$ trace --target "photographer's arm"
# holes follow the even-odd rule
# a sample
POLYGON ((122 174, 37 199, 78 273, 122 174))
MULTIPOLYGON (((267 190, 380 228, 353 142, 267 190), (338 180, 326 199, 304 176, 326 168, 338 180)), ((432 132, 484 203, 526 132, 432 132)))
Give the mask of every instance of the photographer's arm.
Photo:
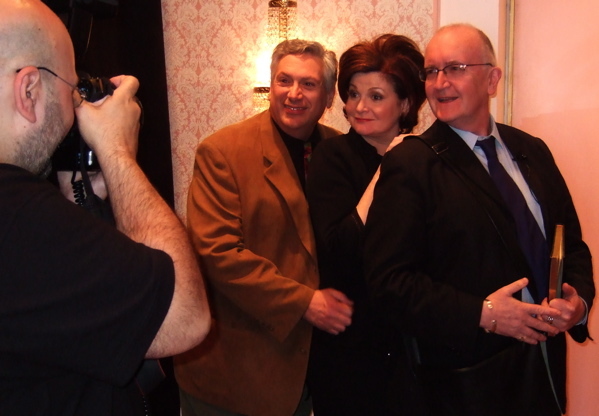
POLYGON ((136 162, 140 109, 134 98, 139 84, 134 77, 120 76, 111 80, 117 87, 113 95, 99 104, 84 103, 77 110, 80 131, 85 140, 98 157, 109 193, 118 229, 135 241, 166 252, 172 259, 175 271, 175 290, 169 310, 147 354, 146 358, 155 358, 177 354, 191 348, 201 342, 209 330, 210 318, 204 286, 195 255, 188 241, 187 233, 180 221, 152 186, 136 162))

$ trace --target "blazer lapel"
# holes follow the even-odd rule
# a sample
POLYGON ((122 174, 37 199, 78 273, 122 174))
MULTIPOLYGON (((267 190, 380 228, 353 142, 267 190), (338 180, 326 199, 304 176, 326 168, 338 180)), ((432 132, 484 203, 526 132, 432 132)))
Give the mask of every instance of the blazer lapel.
POLYGON ((293 220, 293 223, 304 246, 314 260, 316 251, 307 202, 290 156, 287 149, 270 116, 270 112, 266 111, 261 121, 260 132, 260 141, 262 146, 264 161, 264 176, 280 194, 285 202, 288 213, 293 220))
MULTIPOLYGON (((430 130, 431 137, 440 137, 444 139, 447 147, 448 156, 456 168, 460 170, 466 178, 483 193, 489 197, 507 213, 509 213, 508 209, 492 180, 489 174, 474 153, 460 137, 447 124, 437 121, 430 130)), ((428 130, 425 134, 429 134, 428 130)))
MULTIPOLYGON (((519 168, 533 195, 539 204, 545 225, 550 224, 547 217, 548 213, 546 208, 550 206, 547 202, 548 198, 546 186, 544 187, 537 170, 533 169, 528 157, 534 157, 534 155, 529 155, 527 150, 524 146, 524 141, 509 132, 505 125, 497 124, 498 129, 502 139, 517 163, 519 168)), ((550 234, 545 233, 548 236, 553 234, 552 229, 550 234)))

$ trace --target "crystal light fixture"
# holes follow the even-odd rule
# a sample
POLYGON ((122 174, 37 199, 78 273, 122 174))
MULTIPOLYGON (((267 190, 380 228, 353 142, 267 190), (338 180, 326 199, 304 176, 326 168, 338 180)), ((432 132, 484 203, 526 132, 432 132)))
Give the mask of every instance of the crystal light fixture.
POLYGON ((273 46, 284 40, 295 38, 296 34, 297 12, 297 2, 290 0, 269 0, 267 36, 269 44, 273 46))
MULTIPOLYGON (((267 44, 271 51, 278 44, 284 40, 296 38, 297 16, 297 2, 292 0, 269 0, 268 6, 267 44)), ((268 106, 268 100, 270 87, 261 85, 254 87, 253 102, 254 109, 258 111, 265 110, 268 106)), ((262 63, 266 68, 258 68, 261 72, 269 70, 270 61, 262 63)))

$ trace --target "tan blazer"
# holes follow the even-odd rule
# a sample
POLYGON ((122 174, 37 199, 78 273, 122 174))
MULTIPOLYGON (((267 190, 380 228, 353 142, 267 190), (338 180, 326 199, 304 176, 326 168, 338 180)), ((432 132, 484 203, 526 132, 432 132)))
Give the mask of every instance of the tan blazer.
MULTIPOLYGON (((224 128, 201 142, 197 149, 193 176, 188 199, 188 225, 208 286, 214 321, 210 335, 199 347, 175 358, 175 370, 177 381, 183 390, 210 404, 246 415, 292 415, 300 399, 305 379, 312 326, 302 318, 319 283, 315 244, 306 200, 294 167, 284 143, 271 119, 269 110, 243 121, 224 128)), ((318 124, 322 138, 340 134, 333 129, 318 124)))

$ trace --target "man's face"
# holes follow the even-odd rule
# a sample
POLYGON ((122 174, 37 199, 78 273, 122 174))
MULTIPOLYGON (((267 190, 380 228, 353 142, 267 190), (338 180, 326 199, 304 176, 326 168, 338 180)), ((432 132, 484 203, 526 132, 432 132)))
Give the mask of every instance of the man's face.
POLYGON ((278 64, 271 82, 270 99, 270 109, 271 115, 277 124, 284 132, 297 139, 305 140, 309 137, 318 121, 327 107, 331 105, 334 92, 328 94, 324 85, 323 64, 321 60, 309 54, 302 55, 288 55, 282 58, 278 64))
MULTIPOLYGON (((451 80, 440 70, 436 77, 425 82, 425 88, 428 101, 433 112, 438 119, 456 128, 482 135, 488 134, 489 122, 489 98, 496 93, 497 84, 501 76, 501 70, 495 67, 487 66, 470 66, 451 80)), ((425 53, 425 68, 432 67, 441 69, 450 64, 480 64, 489 62, 489 57, 478 34, 470 28, 453 28, 441 32, 435 35, 427 47, 425 53)))

